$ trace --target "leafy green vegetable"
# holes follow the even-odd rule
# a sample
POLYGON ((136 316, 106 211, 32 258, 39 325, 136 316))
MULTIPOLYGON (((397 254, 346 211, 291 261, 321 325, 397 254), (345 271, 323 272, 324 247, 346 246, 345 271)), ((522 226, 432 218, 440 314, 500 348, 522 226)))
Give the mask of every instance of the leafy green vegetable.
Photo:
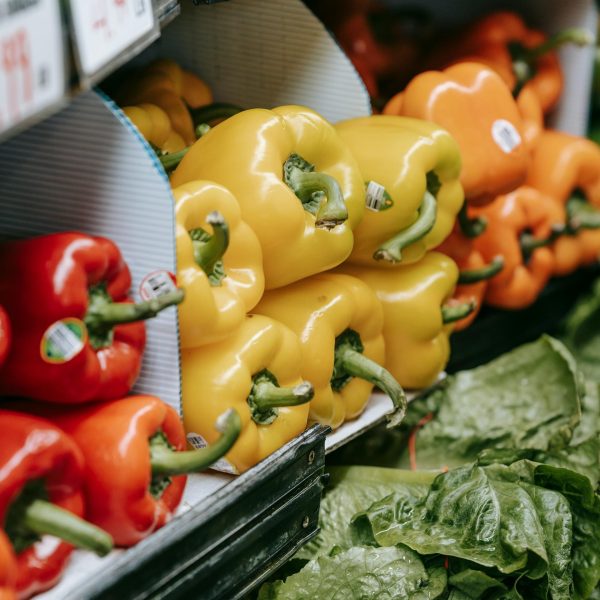
POLYGON ((579 366, 586 378, 592 381, 600 382, 600 278, 594 283, 591 293, 580 299, 568 316, 565 322, 563 341, 574 355, 579 366))
POLYGON ((329 553, 333 547, 337 546, 345 550, 356 544, 357 540, 350 525, 353 515, 369 507, 372 503, 396 490, 408 500, 415 501, 426 494, 436 474, 410 472, 384 468, 355 466, 357 467, 329 467, 330 481, 325 496, 321 504, 319 523, 321 529, 319 534, 296 554, 296 558, 304 558, 309 559, 329 553))
MULTIPOLYGON (((478 453, 487 448, 531 448, 544 451, 561 449, 567 446, 580 419, 580 403, 584 389, 573 358, 563 344, 547 335, 534 342, 521 346, 485 365, 450 376, 441 388, 431 392, 440 408, 435 418, 423 426, 416 436, 416 456, 418 468, 422 469, 458 466, 474 460, 478 453)), ((406 452, 399 466, 406 466, 409 458, 406 452)))
POLYGON ((400 600, 432 600, 441 596, 446 590, 446 576, 445 569, 437 567, 427 570, 419 555, 407 548, 394 546, 386 548, 371 548, 355 547, 331 557, 325 556, 312 560, 298 573, 289 577, 284 581, 279 581, 263 585, 257 600, 383 600, 387 599, 400 600))
POLYGON ((466 598, 477 600, 493 592, 498 592, 502 593, 510 591, 503 583, 481 571, 473 569, 465 569, 454 575, 450 576, 448 581, 451 586, 463 593, 466 598))
POLYGON ((374 540, 382 547, 403 543, 421 554, 442 554, 470 561, 486 567, 492 567, 505 574, 525 573, 529 579, 547 579, 547 586, 554 600, 571 598, 569 591, 572 581, 570 569, 572 526, 569 505, 562 494, 521 481, 518 473, 503 465, 492 465, 485 467, 471 465, 452 470, 436 477, 426 498, 417 503, 408 515, 398 508, 392 495, 388 496, 354 518, 355 526, 365 529, 365 518, 369 522, 374 540))

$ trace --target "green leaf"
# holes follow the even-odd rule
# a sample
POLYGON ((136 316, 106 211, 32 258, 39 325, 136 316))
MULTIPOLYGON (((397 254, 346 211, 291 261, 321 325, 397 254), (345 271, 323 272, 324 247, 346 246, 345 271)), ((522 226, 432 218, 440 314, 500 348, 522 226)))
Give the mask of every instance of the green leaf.
POLYGON ((259 593, 258 600, 424 600, 432 600, 441 596, 446 590, 446 574, 443 568, 433 568, 428 571, 419 556, 408 548, 394 546, 387 548, 369 548, 355 547, 333 557, 322 556, 309 562, 300 572, 287 578, 284 582, 280 581, 263 585, 259 593))
POLYGON ((472 466, 461 467, 437 476, 426 498, 420 501, 408 514, 399 507, 393 495, 383 499, 355 518, 355 527, 364 528, 370 526, 373 537, 380 546, 392 546, 400 543, 408 546, 420 554, 442 554, 463 559, 485 567, 491 567, 505 574, 526 574, 526 578, 540 580, 538 586, 547 586, 554 600, 570 599, 569 591, 572 583, 570 568, 572 529, 570 505, 561 493, 521 481, 520 474, 503 465, 494 464, 488 467, 472 466))
MULTIPOLYGON (((580 402, 584 389, 573 358, 563 344, 547 335, 534 342, 521 346, 483 366, 458 373, 448 378, 444 386, 432 392, 440 408, 435 419, 425 424, 416 436, 416 461, 419 469, 453 467, 470 462, 485 448, 532 448, 545 451, 563 448, 568 444, 580 419, 580 402)), ((409 458, 405 452, 400 466, 406 466, 409 458)))
POLYGON ((319 521, 320 533, 296 554, 297 558, 311 558, 328 554, 335 545, 345 550, 353 546, 358 539, 355 531, 350 528, 351 519, 357 512, 365 510, 376 500, 396 490, 408 500, 415 502, 426 494, 436 474, 410 472, 394 469, 356 466, 358 467, 329 467, 330 481, 321 505, 319 521))
POLYGON ((463 593, 466 598, 477 600, 493 592, 508 592, 509 590, 503 583, 481 571, 472 569, 466 569, 449 577, 448 581, 450 585, 463 593))
POLYGON ((586 378, 596 382, 600 382, 600 278, 594 284, 590 293, 577 302, 565 321, 563 341, 572 352, 581 370, 586 378))

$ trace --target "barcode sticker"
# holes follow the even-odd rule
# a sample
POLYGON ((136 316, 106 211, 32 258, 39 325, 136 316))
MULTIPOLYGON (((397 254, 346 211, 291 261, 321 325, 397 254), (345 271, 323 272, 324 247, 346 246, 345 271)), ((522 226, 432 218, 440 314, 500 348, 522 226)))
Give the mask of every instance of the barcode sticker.
POLYGON ((75 35, 76 45, 80 66, 85 76, 91 76, 133 44, 155 30, 155 22, 152 4, 152 0, 70 0, 70 12, 75 35))
POLYGON ((160 270, 148 274, 141 282, 139 291, 140 297, 144 300, 150 300, 165 295, 177 289, 176 280, 175 275, 165 270, 160 270))
POLYGON ((494 140, 501 150, 507 154, 520 145, 522 140, 520 134, 512 123, 503 119, 498 119, 493 123, 491 132, 494 140))
MULTIPOLYGON (((210 467, 211 469, 229 474, 238 475, 239 472, 234 465, 224 458, 221 458, 210 467)), ((201 449, 209 446, 204 437, 197 433, 191 432, 186 435, 187 440, 192 447, 196 449, 201 449)))
POLYGON ((69 318, 53 323, 45 332, 42 338, 40 346, 40 353, 43 360, 50 363, 63 363, 67 362, 79 354, 84 347, 87 340, 87 330, 85 325, 81 320, 74 318, 69 318))
POLYGON ((9 0, 0 0, 0 132, 10 129, 28 117, 60 101, 65 91, 65 55, 63 45, 63 34, 59 3, 54 0, 30 0, 26 2, 16 2, 9 0))
POLYGON ((375 212, 379 212, 391 207, 393 203, 390 196, 386 191, 384 186, 372 180, 368 182, 367 181, 365 202, 366 208, 375 212))

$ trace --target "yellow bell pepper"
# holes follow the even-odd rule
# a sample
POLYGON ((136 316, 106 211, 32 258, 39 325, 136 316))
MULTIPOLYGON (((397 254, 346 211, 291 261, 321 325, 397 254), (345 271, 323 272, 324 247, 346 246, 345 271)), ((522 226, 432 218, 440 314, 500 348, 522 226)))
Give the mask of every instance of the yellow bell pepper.
POLYGON ((394 424, 398 424, 404 415, 406 400, 403 390, 388 372, 380 366, 385 360, 382 308, 374 293, 362 282, 355 278, 337 274, 326 273, 317 275, 283 288, 267 292, 255 309, 257 313, 266 315, 283 323, 296 333, 302 345, 302 376, 313 383, 315 394, 310 406, 310 420, 337 428, 345 421, 359 416, 365 408, 375 384, 391 397, 396 411, 389 419, 394 424))
POLYGON ((392 266, 396 263, 406 264, 420 260, 427 251, 439 245, 451 232, 457 215, 465 199, 460 181, 461 158, 458 145, 449 133, 432 123, 404 117, 379 115, 352 119, 337 124, 336 129, 356 158, 367 188, 366 210, 362 221, 355 230, 355 243, 349 262, 372 267, 376 261, 382 266, 392 266))
POLYGON ((243 323, 246 314, 259 302, 264 289, 264 278, 262 270, 262 254, 259 242, 251 228, 242 220, 238 203, 228 190, 217 184, 205 181, 193 181, 175 189, 176 239, 178 274, 178 284, 185 289, 185 300, 178 306, 181 347, 186 348, 217 342, 228 336, 243 323))
POLYGON ((121 109, 137 128, 142 136, 150 143, 161 150, 169 138, 173 133, 168 115, 159 107, 148 103, 141 103, 143 104, 132 106, 126 106, 121 109))
POLYGON ((447 364, 450 354, 449 338, 454 322, 466 316, 475 309, 474 303, 455 304, 446 302, 451 298, 459 276, 458 266, 448 257, 438 252, 429 252, 419 262, 393 269, 380 269, 344 264, 341 271, 359 278, 371 287, 381 302, 384 313, 384 327, 383 331, 386 347, 386 367, 403 387, 416 389, 426 387, 434 383, 447 364))
POLYGON ((330 269, 345 260, 352 250, 353 232, 364 212, 364 185, 355 160, 331 124, 309 109, 296 106, 285 106, 273 110, 253 109, 241 112, 216 126, 194 144, 174 172, 171 181, 175 187, 188 181, 205 178, 218 182, 232 191, 240 203, 243 219, 253 228, 261 242, 266 285, 267 289, 280 287, 313 274, 330 269))
POLYGON ((193 73, 182 68, 174 61, 170 59, 158 59, 145 68, 145 73, 163 73, 173 82, 173 88, 189 107, 193 109, 212 103, 213 99, 212 92, 207 84, 200 78, 193 73))
POLYGON ((249 315, 233 335, 216 344, 182 350, 182 398, 183 418, 189 441, 194 447, 201 447, 207 442, 212 443, 220 436, 212 424, 229 408, 235 409, 242 419, 242 432, 233 447, 226 456, 233 472, 243 472, 279 448, 306 428, 309 409, 308 403, 313 395, 312 384, 302 381, 300 373, 301 353, 299 342, 294 333, 280 323, 260 315, 249 315))

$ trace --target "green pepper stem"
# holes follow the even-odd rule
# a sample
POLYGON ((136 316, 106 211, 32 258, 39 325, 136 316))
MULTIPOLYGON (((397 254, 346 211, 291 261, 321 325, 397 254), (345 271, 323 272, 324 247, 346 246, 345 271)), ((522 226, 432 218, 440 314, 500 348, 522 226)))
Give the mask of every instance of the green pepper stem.
POLYGON ((452 323, 460 320, 470 315, 477 307, 477 304, 474 300, 469 302, 461 303, 457 303, 449 305, 444 305, 441 307, 442 319, 443 323, 446 324, 452 323))
POLYGON ((471 239, 478 237, 484 232, 487 226, 487 219, 484 217, 469 218, 467 210, 467 202, 465 201, 460 210, 457 217, 460 229, 464 236, 471 239))
POLYGON ((429 191, 425 191, 421 205, 419 209, 419 214, 415 222, 384 243, 374 252, 373 257, 376 260, 383 260, 394 263, 401 262, 402 258, 402 250, 406 247, 421 239, 431 231, 435 224, 437 209, 437 202, 435 197, 429 191))
POLYGON ((219 120, 223 120, 243 111, 244 109, 233 104, 225 103, 213 103, 189 111, 195 127, 202 124, 211 124, 212 121, 219 120))
POLYGON ((228 225, 222 214, 217 211, 212 211, 207 217, 206 222, 212 227, 213 233, 207 241, 193 241, 194 257, 196 262, 204 271, 208 275, 214 272, 216 263, 222 259, 229 245, 230 238, 228 225))
POLYGON ((593 37, 588 30, 581 28, 567 28, 551 36, 546 40, 538 45, 530 48, 524 47, 519 53, 519 59, 528 62, 532 62, 541 56, 566 44, 573 44, 577 46, 585 46, 593 44, 593 37))
POLYGON ((253 386, 253 401, 256 407, 260 410, 295 406, 303 404, 310 401, 314 395, 314 390, 312 385, 308 382, 304 382, 292 388, 288 387, 280 387, 269 381, 256 381, 253 386))
POLYGON ((162 154, 158 156, 159 160, 164 168, 167 172, 174 170, 176 168, 187 153, 190 150, 191 146, 189 146, 177 152, 171 153, 162 154))
POLYGON ((197 140, 205 135, 211 130, 211 126, 209 124, 205 123, 199 123, 195 128, 195 133, 197 140))
POLYGON ((288 169, 288 179, 290 187, 304 204, 313 201, 313 194, 321 192, 326 197, 321 200, 315 215, 316 221, 314 225, 318 228, 331 229, 347 220, 348 212, 339 183, 330 175, 321 172, 307 171, 293 166, 288 169))
POLYGON ((101 556, 108 554, 113 548, 113 541, 111 536, 103 530, 82 519, 70 512, 44 500, 35 499, 24 509, 23 523, 29 530, 39 535, 51 535, 59 538, 79 548, 89 550, 101 556))
POLYGON ((168 476, 188 474, 194 472, 199 472, 208 468, 225 455, 233 446, 239 437, 242 427, 241 418, 235 409, 230 409, 218 417, 216 424, 216 428, 221 434, 218 440, 209 446, 201 449, 179 452, 173 451, 163 443, 150 443, 151 464, 153 475, 163 475, 168 476))
POLYGON ((407 405, 407 400, 404 390, 388 370, 355 349, 350 344, 342 343, 335 348, 335 363, 341 367, 348 375, 368 381, 382 390, 389 396, 393 403, 395 410, 388 418, 388 428, 398 425, 404 417, 407 405))
POLYGON ((567 212, 569 217, 568 226, 568 233, 573 234, 577 233, 581 229, 596 229, 600 228, 600 210, 583 199, 575 197, 572 197, 567 204, 567 212))
POLYGON ((103 302, 90 302, 84 321, 91 335, 94 331, 104 331, 117 325, 135 322, 155 317, 158 313, 167 308, 181 303, 184 298, 184 290, 177 289, 150 300, 137 303, 121 303, 109 301, 103 302))
POLYGON ((520 240, 521 251, 526 255, 530 255, 533 251, 539 248, 545 247, 551 244, 556 238, 553 234, 546 238, 536 238, 531 234, 525 233, 521 235, 520 240))
POLYGON ((497 256, 487 265, 479 269, 461 270, 459 274, 458 283, 461 284, 473 284, 490 279, 499 273, 504 268, 504 258, 501 256, 497 256))

